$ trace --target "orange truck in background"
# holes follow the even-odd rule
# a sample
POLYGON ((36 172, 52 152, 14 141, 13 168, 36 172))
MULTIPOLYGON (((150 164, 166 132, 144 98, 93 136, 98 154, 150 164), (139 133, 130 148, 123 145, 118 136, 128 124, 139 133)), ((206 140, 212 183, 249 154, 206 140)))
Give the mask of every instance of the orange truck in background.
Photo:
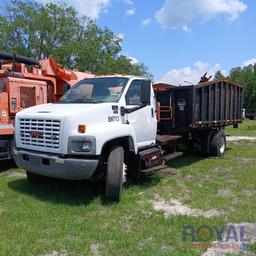
POLYGON ((0 51, 0 130, 0 160, 8 159, 12 158, 12 153, 14 130, 14 126, 15 114, 21 110, 36 105, 55 102, 72 86, 79 81, 83 79, 93 77, 91 73, 65 69, 52 58, 44 59, 39 61, 26 57, 6 52, 0 51))

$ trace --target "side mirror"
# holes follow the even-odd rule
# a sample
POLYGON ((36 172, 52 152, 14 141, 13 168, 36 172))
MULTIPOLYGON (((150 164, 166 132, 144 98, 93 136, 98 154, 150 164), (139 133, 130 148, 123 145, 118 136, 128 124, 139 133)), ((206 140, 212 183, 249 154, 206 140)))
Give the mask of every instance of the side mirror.
POLYGON ((142 80, 141 85, 141 87, 140 100, 143 105, 150 105, 151 101, 151 82, 147 80, 142 80))
POLYGON ((67 83, 64 84, 64 90, 63 88, 64 93, 62 94, 64 94, 70 89, 70 85, 67 83))

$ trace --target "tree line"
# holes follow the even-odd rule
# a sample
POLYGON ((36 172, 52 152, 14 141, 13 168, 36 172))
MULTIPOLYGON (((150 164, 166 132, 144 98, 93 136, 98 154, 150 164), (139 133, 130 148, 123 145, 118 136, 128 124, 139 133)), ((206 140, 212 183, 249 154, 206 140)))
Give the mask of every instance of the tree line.
MULTIPOLYGON (((43 5, 36 1, 16 0, 12 0, 6 7, 0 16, 0 49, 22 55, 38 59, 47 58, 53 55, 64 67, 72 69, 75 68, 81 71, 88 71, 98 74, 106 74, 117 73, 144 76, 151 78, 153 77, 148 68, 142 63, 135 63, 128 57, 121 54, 122 46, 122 39, 107 27, 102 28, 97 25, 96 22, 87 17, 81 15, 72 7, 66 4, 58 4, 50 3, 43 5)), ((243 85, 245 89, 244 99, 247 112, 252 113, 256 113, 256 64, 243 67, 237 67, 232 69, 226 78, 219 70, 215 75, 215 79, 227 79, 243 85)))
POLYGON ((256 114, 256 64, 252 65, 249 65, 244 67, 240 67, 232 68, 228 76, 224 76, 219 70, 215 75, 215 79, 227 79, 242 85, 244 88, 244 106, 247 112, 247 113, 256 114))
POLYGON ((102 28, 97 25, 95 21, 81 15, 72 7, 65 4, 58 4, 50 3, 43 5, 36 1, 12 0, 0 16, 0 49, 10 52, 12 52, 37 59, 47 58, 53 55, 65 68, 75 68, 81 71, 90 71, 97 74, 105 74, 116 73, 147 76, 151 78, 152 76, 147 67, 142 63, 135 63, 128 57, 120 54, 122 41, 118 36, 107 27, 102 28))

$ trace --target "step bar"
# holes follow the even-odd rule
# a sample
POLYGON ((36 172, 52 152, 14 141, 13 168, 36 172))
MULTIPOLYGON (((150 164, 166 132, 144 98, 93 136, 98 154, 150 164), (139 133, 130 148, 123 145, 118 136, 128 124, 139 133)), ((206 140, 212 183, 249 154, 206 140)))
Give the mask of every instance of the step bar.
POLYGON ((163 159, 167 161, 173 160, 182 156, 183 156, 183 152, 177 152, 167 155, 163 156, 163 159))
MULTIPOLYGON (((156 171, 157 171, 167 168, 168 166, 164 163, 162 164, 157 166, 142 170, 139 172, 145 175, 147 175, 151 174, 156 171)), ((183 152, 175 152, 173 153, 172 153, 168 155, 163 156, 162 158, 164 161, 162 162, 173 160, 182 156, 183 154, 183 152)))

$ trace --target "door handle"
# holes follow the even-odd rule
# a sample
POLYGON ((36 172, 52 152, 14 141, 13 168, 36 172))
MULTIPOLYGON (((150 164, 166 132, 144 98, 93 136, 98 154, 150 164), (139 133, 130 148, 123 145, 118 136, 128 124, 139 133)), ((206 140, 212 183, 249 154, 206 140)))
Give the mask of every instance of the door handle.
POLYGON ((151 108, 151 115, 153 119, 154 117, 154 110, 155 109, 151 108))

